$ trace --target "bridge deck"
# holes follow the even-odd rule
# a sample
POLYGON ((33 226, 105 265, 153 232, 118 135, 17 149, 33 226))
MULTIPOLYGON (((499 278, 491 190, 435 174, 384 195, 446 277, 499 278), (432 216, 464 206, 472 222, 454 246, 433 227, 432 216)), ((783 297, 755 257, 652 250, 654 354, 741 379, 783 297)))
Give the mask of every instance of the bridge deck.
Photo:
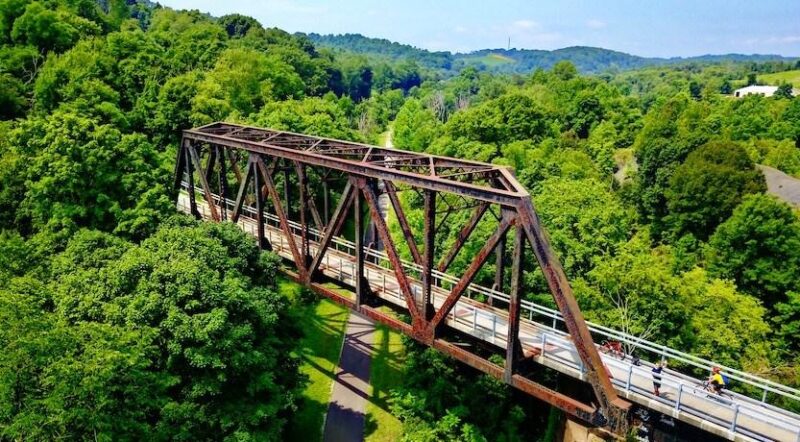
MULTIPOLYGON (((601 355, 612 377, 614 386, 621 396, 641 405, 731 440, 774 440, 792 442, 800 441, 800 416, 749 397, 734 393, 720 397, 702 389, 702 381, 668 369, 662 375, 661 397, 655 396, 652 391, 651 363, 644 361, 638 366, 633 365, 630 357, 624 360, 608 355, 601 355)), ((546 308, 529 303, 523 305, 519 336, 525 353, 532 355, 537 362, 572 377, 585 380, 584 368, 568 334, 558 329, 555 315, 552 324, 548 321, 537 321, 546 308)), ((507 311, 468 298, 492 292, 473 284, 446 319, 447 326, 505 349, 507 328, 507 311)), ((405 303, 392 270, 379 263, 387 263, 382 252, 367 250, 366 276, 374 293, 385 301, 404 308, 405 303)), ((337 236, 323 259, 321 270, 326 276, 352 286, 355 272, 354 243, 337 236)), ((266 235, 276 253, 291 260, 287 241, 279 227, 277 218, 266 213, 266 235)), ((440 307, 456 279, 446 274, 440 274, 434 279, 433 302, 436 309, 440 307)), ((246 207, 238 223, 243 230, 256 235, 254 208, 246 207)), ((309 231, 311 254, 316 253, 320 232, 313 228, 309 231)), ((197 198, 197 209, 205 219, 211 219, 205 199, 197 198)), ((188 195, 182 191, 177 202, 179 210, 189 213, 188 195)), ((411 280, 412 289, 415 293, 422 290, 419 280, 411 280)), ((292 226, 298 242, 301 226, 293 222, 292 226)), ((404 263, 411 275, 417 269, 412 263, 404 263)))

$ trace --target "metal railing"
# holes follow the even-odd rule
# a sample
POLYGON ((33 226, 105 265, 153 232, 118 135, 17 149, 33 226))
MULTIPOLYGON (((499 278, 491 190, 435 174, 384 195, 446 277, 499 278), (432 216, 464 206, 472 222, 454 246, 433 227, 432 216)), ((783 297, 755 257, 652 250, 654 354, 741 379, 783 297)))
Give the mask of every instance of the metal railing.
MULTIPOLYGON (((767 391, 794 400, 800 400, 800 391, 790 387, 655 343, 595 323, 587 322, 590 331, 598 336, 619 341, 664 358, 680 361, 688 366, 706 369, 712 366, 720 366, 729 377, 765 392, 759 399, 728 391, 725 398, 703 390, 700 381, 684 373, 665 369, 661 379, 662 391, 675 391, 675 400, 657 396, 639 384, 652 382, 651 363, 644 361, 639 365, 633 365, 630 358, 624 361, 604 355, 603 360, 614 374, 613 383, 617 389, 673 411, 677 417, 688 414, 718 425, 733 434, 739 434, 758 440, 775 440, 774 433, 793 436, 789 440, 800 442, 800 416, 765 402, 767 391)), ((573 371, 577 377, 584 378, 584 367, 567 333, 562 330, 563 318, 559 311, 528 301, 521 301, 521 310, 527 313, 521 322, 520 338, 523 346, 538 348, 540 360, 553 362, 573 371)), ((473 300, 479 296, 508 303, 509 298, 507 294, 471 283, 463 295, 468 300, 460 301, 447 317, 447 325, 504 348, 507 328, 504 311, 473 300)), ((405 301, 396 283, 392 286, 393 274, 389 273, 389 286, 386 277, 391 268, 384 252, 367 249, 364 254, 371 259, 365 269, 367 279, 381 281, 378 292, 386 299, 400 306, 405 306, 405 301)), ((353 261, 355 243, 340 237, 334 237, 330 247, 341 255, 332 262, 330 254, 326 254, 321 267, 327 275, 346 283, 354 283, 355 265, 353 261)), ((265 234, 277 252, 286 254, 283 235, 277 216, 265 212, 265 234)), ((448 274, 434 271, 434 303, 440 303, 458 279, 448 274)), ((248 233, 255 235, 255 208, 245 205, 239 224, 248 233)), ((308 228, 309 240, 314 249, 323 235, 318 229, 308 228)), ((411 262, 401 261, 408 274, 421 274, 421 267, 411 262)), ((298 239, 303 228, 299 223, 289 220, 289 227, 298 239)), ((415 292, 422 290, 419 281, 411 279, 411 287, 415 292)), ((205 200, 198 200, 198 210, 205 210, 205 200)), ((226 198, 225 205, 231 210, 235 202, 226 198)), ((185 212, 189 211, 179 198, 179 206, 185 212)), ((214 202, 220 203, 218 196, 213 194, 214 202)), ((195 189, 199 196, 203 194, 201 189, 195 189)))

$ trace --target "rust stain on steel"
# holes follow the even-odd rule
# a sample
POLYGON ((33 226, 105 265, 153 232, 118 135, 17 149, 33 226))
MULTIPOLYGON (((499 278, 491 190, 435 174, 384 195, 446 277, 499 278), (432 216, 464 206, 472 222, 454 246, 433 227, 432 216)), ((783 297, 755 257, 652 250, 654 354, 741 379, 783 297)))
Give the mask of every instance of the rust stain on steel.
POLYGON ((279 219, 279 223, 289 245, 291 253, 301 275, 306 275, 307 271, 305 260, 298 250, 297 246, 286 216, 283 210, 281 201, 273 180, 266 166, 260 156, 254 154, 255 157, 253 161, 262 174, 266 186, 273 203, 273 207, 279 219))
POLYGON ((436 313, 430 322, 429 331, 433 334, 434 330, 450 312, 456 303, 490 255, 501 238, 512 224, 513 219, 509 217, 504 217, 494 233, 475 257, 472 262, 458 282, 452 289, 440 308, 436 313))
POLYGON ((468 222, 459 233, 455 243, 448 252, 446 256, 442 258, 438 265, 438 270, 441 272, 445 272, 459 252, 489 207, 489 203, 481 203, 475 210, 472 216, 468 222))
POLYGON ((531 202, 528 200, 519 207, 518 212, 524 226, 526 234, 550 288, 552 294, 558 306, 576 349, 587 370, 587 377, 604 412, 609 420, 616 421, 628 421, 617 417, 627 413, 630 403, 619 398, 605 369, 579 307, 559 261, 552 255, 552 250, 531 202))
POLYGON ((329 224, 325 228, 323 237, 318 247, 317 253, 312 262, 307 275, 310 278, 313 274, 318 269, 324 254, 327 250, 334 236, 340 232, 346 220, 348 210, 352 203, 353 199, 353 188, 352 183, 348 181, 332 218, 329 224))
MULTIPOLYGON (((266 129, 223 123, 213 123, 199 128, 185 131, 176 161, 175 188, 179 189, 185 176, 187 181, 191 214, 200 218, 196 203, 194 171, 197 171, 213 220, 219 220, 211 191, 212 171, 218 166, 220 191, 223 198, 227 192, 227 170, 233 170, 239 185, 231 221, 238 221, 244 203, 253 204, 249 193, 256 192, 259 238, 263 238, 264 208, 261 185, 262 180, 295 263, 296 271, 288 271, 293 278, 338 303, 385 324, 552 405, 588 423, 608 427, 618 435, 625 434, 629 403, 619 398, 610 381, 560 263, 553 253, 529 195, 509 169, 494 165, 266 129), (598 403, 597 409, 549 389, 517 373, 516 362, 540 352, 535 349, 523 353, 519 340, 519 322, 525 242, 530 244, 584 367, 598 403), (374 184, 382 180, 415 262, 422 267, 423 299, 429 296, 437 231, 435 227, 435 193, 459 196, 475 209, 466 225, 461 228, 454 243, 437 264, 439 271, 446 271, 488 211, 494 214, 497 204, 500 209, 496 229, 454 285, 438 311, 432 312, 416 301, 408 278, 384 220, 378 209, 378 198, 374 184), (493 252, 498 252, 498 262, 504 263, 504 251, 497 248, 511 227, 515 232, 510 285, 509 316, 505 367, 499 366, 465 349, 438 338, 436 332, 493 252), (369 283, 363 278, 364 256, 362 232, 356 229, 356 300, 347 298, 314 282, 310 277, 319 267, 335 235, 340 232, 352 205, 357 228, 363 225, 362 207, 365 200, 412 320, 410 325, 364 304, 370 295, 369 283), (341 174, 347 183, 332 218, 328 221, 328 194, 325 195, 325 226, 307 187, 306 168, 313 168, 324 177, 323 190, 330 189, 326 178, 332 173, 341 174), (300 189, 300 236, 304 253, 299 250, 289 223, 292 215, 287 184, 284 207, 264 158, 270 159, 274 167, 281 161, 290 166, 283 169, 288 185, 290 168, 296 172, 300 189), (395 188, 401 184, 425 195, 425 251, 421 254, 395 188), (309 226, 313 222, 323 232, 316 254, 309 264, 309 226), (247 171, 241 171, 237 163, 240 151, 248 154, 247 171), (194 143, 209 143, 209 149, 196 150, 194 143), (208 156, 205 171, 200 157, 207 152, 208 156), (256 181, 256 189, 249 188, 251 179, 256 181)), ((495 282, 501 284, 505 275, 496 273, 495 282)), ((223 206, 223 217, 227 219, 227 209, 223 206)))
POLYGON ((399 286, 407 304, 407 307, 415 323, 419 320, 419 312, 413 297, 408 279, 403 268, 402 263, 397 252, 393 241, 378 208, 377 196, 372 188, 367 184, 365 179, 361 178, 358 181, 358 185, 367 202, 373 223, 376 227, 384 245, 385 251, 393 268, 399 286))
MULTIPOLYGON (((526 393, 552 405, 590 425, 596 418, 597 410, 593 407, 564 395, 519 375, 513 375, 511 382, 512 386, 526 393)), ((412 326, 408 324, 368 306, 357 306, 354 301, 319 284, 313 283, 309 287, 317 293, 335 302, 394 329, 398 331, 413 337, 413 331, 412 326)), ((442 339, 435 339, 430 345, 434 348, 468 365, 492 376, 500 380, 504 380, 504 371, 502 367, 442 339)), ((300 283, 304 283, 300 276, 290 271, 285 271, 291 278, 300 283)))
POLYGON ((386 191, 404 236, 407 243, 413 259, 416 264, 422 265, 422 259, 410 226, 409 225, 393 184, 389 181, 383 180, 386 190, 386 191))

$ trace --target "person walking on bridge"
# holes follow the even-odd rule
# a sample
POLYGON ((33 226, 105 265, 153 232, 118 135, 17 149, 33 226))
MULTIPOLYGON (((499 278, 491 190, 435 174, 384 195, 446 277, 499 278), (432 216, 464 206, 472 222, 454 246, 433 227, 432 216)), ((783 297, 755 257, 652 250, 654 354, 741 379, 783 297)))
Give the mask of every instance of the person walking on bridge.
POLYGON ((660 396, 661 378, 662 373, 663 369, 667 366, 667 360, 662 360, 655 365, 652 369, 653 382, 654 390, 654 396, 660 396))

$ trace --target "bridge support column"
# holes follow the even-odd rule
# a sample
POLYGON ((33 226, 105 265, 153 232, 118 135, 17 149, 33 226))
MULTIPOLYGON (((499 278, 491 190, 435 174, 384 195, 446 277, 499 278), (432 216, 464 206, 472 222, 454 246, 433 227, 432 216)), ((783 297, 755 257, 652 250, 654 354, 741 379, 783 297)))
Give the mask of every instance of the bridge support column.
MULTIPOLYGON (((495 280, 493 289, 503 293, 505 266, 506 262, 505 258, 506 238, 504 234, 500 239, 496 249, 495 276, 495 280)), ((490 297, 487 301, 489 305, 494 305, 493 298, 490 297)))
POLYGON ((228 219, 227 200, 229 191, 228 190, 227 170, 226 159, 224 153, 224 149, 216 145, 217 155, 219 159, 218 180, 219 184, 219 191, 221 199, 220 215, 222 221, 227 221, 228 219))
POLYGON ((432 272, 434 264, 435 242, 435 222, 436 192, 429 190, 424 190, 424 250, 422 258, 422 265, 423 269, 422 278, 422 295, 418 302, 418 310, 426 322, 429 321, 435 313, 432 302, 432 287, 433 279, 432 272))
POLYGON ((200 219, 201 217, 196 205, 196 194, 194 184, 194 170, 190 152, 191 141, 185 140, 182 148, 184 156, 185 168, 187 176, 187 180, 190 209, 191 213, 195 218, 200 219))
POLYGON ((264 178, 263 179, 257 168, 257 164, 251 161, 249 166, 253 168, 252 172, 253 176, 255 191, 256 207, 257 239, 259 249, 265 249, 266 245, 264 226, 264 196, 262 190, 264 178))
POLYGON ((302 228, 301 233, 301 248, 300 252, 305 266, 308 266, 310 258, 309 227, 308 211, 309 207, 308 200, 309 197, 308 192, 306 168, 302 163, 295 163, 295 167, 298 175, 298 181, 300 205, 300 223, 302 228))
POLYGON ((292 211, 291 203, 290 180, 290 166, 283 167, 284 185, 284 195, 285 209, 285 213, 288 218, 291 218, 291 209, 292 211))
MULTIPOLYGON (((512 264, 511 287, 509 309, 505 366, 504 379, 506 383, 511 384, 513 376, 517 370, 517 364, 522 354, 522 349, 519 337, 520 307, 520 294, 522 282, 524 251, 525 246, 524 227, 517 225, 514 231, 514 247, 512 264)), ((502 241, 497 246, 504 245, 502 241)))
POLYGON ((363 199, 360 192, 356 191, 353 197, 354 222, 355 230, 355 273, 354 277, 355 281, 355 295, 356 306, 361 306, 366 302, 369 296, 369 285, 364 276, 364 232, 363 199))

